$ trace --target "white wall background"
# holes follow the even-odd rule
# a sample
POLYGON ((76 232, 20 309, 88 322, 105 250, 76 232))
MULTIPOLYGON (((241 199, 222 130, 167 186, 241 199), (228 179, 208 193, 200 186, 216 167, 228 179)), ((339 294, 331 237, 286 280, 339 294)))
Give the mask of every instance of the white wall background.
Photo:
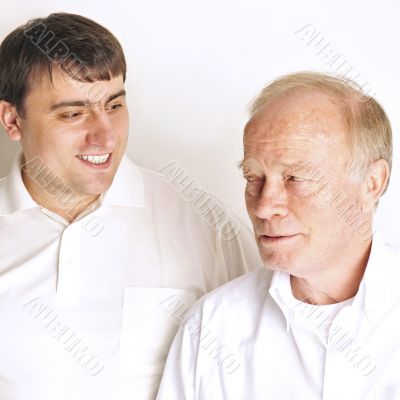
MULTIPOLYGON (((59 11, 78 13, 93 19, 109 28, 121 40, 128 62, 127 92, 131 115, 131 129, 128 155, 140 165, 156 169, 175 159, 207 190, 222 200, 244 219, 243 181, 235 165, 242 155, 241 137, 250 101, 268 81, 285 73, 307 69, 334 72, 339 62, 331 68, 327 63, 334 54, 340 55, 347 68, 352 68, 348 75, 363 84, 383 105, 391 120, 394 132, 394 167, 390 189, 381 201, 376 225, 388 241, 400 245, 400 217, 398 206, 400 198, 399 114, 400 72, 400 50, 398 46, 400 5, 398 0, 365 1, 333 0, 329 1, 205 0, 201 1, 187 0, 117 0, 102 2, 98 0, 14 0, 3 4, 0 19, 0 38, 4 37, 8 32, 28 19, 59 11), (295 34, 307 24, 320 35, 309 46, 303 32, 295 34)), ((0 131, 0 176, 6 175, 18 146, 9 142, 4 133, 0 131)))

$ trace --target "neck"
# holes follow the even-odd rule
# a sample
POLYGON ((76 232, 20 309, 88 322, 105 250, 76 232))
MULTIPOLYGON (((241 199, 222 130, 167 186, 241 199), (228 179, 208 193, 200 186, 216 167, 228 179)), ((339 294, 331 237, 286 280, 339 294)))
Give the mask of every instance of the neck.
POLYGON ((362 242, 355 253, 347 254, 341 262, 337 262, 335 266, 327 269, 324 273, 318 272, 312 275, 299 277, 291 275, 291 286, 293 294, 295 298, 304 302, 319 305, 332 304, 347 300, 356 295, 367 265, 371 248, 372 240, 362 242))
POLYGON ((52 195, 50 190, 45 190, 45 188, 30 178, 22 171, 22 178, 25 186, 34 201, 43 207, 59 215, 68 221, 71 222, 85 209, 99 197, 99 195, 80 196, 67 189, 60 190, 53 194, 52 195))

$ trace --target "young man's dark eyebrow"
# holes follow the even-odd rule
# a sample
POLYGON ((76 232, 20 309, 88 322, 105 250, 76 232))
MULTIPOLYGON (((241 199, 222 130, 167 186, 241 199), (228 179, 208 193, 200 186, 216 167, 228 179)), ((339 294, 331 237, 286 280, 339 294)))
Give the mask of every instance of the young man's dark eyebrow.
MULTIPOLYGON (((66 100, 68 101, 63 101, 55 104, 50 107, 50 111, 53 111, 60 108, 69 106, 74 107, 84 107, 89 105, 90 103, 87 99, 86 101, 78 100, 69 100, 71 101, 66 100)), ((121 96, 125 96, 126 95, 126 91, 124 90, 120 90, 120 91, 116 93, 109 96, 106 101, 106 104, 115 99, 121 96)))
POLYGON ((121 96, 126 96, 126 92, 124 89, 112 95, 110 95, 106 102, 106 104, 115 99, 116 98, 117 98, 121 96))

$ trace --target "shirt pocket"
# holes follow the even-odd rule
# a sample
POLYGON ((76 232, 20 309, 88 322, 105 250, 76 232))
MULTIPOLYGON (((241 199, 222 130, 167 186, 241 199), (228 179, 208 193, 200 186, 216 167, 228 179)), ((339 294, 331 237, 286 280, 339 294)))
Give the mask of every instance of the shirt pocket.
POLYGON ((125 287, 123 301, 120 347, 120 358, 125 366, 145 374, 162 374, 166 358, 173 339, 186 311, 197 300, 194 293, 183 289, 167 288, 147 288, 125 287))

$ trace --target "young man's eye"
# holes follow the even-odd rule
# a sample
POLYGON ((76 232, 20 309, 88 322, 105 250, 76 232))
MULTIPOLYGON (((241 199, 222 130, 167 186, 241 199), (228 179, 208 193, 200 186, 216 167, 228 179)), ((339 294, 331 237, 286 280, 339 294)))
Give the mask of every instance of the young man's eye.
POLYGON ((107 109, 112 110, 116 110, 122 107, 123 105, 121 103, 117 103, 115 104, 114 104, 107 106, 107 109))

